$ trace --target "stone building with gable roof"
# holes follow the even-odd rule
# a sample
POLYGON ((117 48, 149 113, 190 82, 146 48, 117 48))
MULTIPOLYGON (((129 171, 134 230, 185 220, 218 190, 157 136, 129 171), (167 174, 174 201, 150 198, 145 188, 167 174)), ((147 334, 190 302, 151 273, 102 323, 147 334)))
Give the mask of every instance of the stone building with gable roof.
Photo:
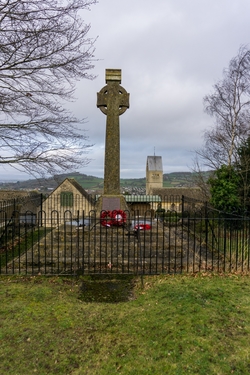
POLYGON ((81 217, 84 212, 87 217, 89 212, 94 209, 95 203, 94 199, 89 195, 75 179, 71 178, 66 178, 45 200, 43 203, 42 212, 42 221, 46 220, 47 225, 59 223, 63 223, 68 220, 75 219, 78 217, 78 212, 81 217))

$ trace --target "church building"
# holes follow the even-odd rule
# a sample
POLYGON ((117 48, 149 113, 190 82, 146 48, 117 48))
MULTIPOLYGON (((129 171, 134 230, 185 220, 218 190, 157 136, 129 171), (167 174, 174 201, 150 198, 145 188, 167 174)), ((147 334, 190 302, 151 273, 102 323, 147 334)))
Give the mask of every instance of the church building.
MULTIPOLYGON (((154 202, 156 202, 156 197, 160 197, 160 207, 165 210, 180 212, 182 211, 182 197, 184 197, 186 202, 190 202, 191 208, 199 208, 206 200, 200 188, 198 187, 163 187, 163 171, 162 156, 147 156, 146 173, 146 195, 154 198, 154 202)), ((155 209, 155 203, 153 208, 152 203, 150 208, 155 209)), ((158 205, 159 208, 159 202, 158 205)))
POLYGON ((158 189, 163 187, 163 173, 162 158, 161 156, 157 156, 153 155, 155 156, 148 156, 147 158, 146 171, 146 195, 151 195, 153 190, 154 189, 158 189))

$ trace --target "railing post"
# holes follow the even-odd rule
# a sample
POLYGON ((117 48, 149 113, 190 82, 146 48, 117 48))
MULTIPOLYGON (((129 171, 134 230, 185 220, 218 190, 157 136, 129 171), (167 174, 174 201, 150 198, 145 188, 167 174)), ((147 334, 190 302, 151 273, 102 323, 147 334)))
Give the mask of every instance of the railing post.
POLYGON ((205 203, 205 208, 204 212, 205 218, 205 240, 206 252, 205 265, 205 269, 207 272, 208 260, 208 226, 209 222, 208 213, 207 200, 205 203))
POLYGON ((42 213, 43 207, 43 195, 41 192, 40 197, 40 209, 42 213))
POLYGON ((183 194, 181 198, 182 204, 182 219, 184 215, 184 210, 185 212, 184 207, 184 196, 183 194))

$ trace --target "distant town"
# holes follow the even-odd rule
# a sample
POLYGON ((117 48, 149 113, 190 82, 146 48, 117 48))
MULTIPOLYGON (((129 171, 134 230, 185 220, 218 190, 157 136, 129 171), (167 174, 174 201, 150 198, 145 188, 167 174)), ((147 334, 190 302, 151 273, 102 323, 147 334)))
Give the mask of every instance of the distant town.
MULTIPOLYGON (((18 190, 35 191, 47 194, 51 192, 66 178, 74 178, 89 194, 93 193, 97 194, 102 192, 103 186, 103 178, 101 178, 76 172, 73 173, 61 174, 48 178, 29 179, 29 180, 13 182, 0 182, 0 190, 18 190)), ((197 175, 192 172, 173 172, 169 173, 163 174, 163 187, 193 187, 197 186, 197 175)), ((143 178, 120 179, 121 192, 124 194, 146 194, 146 177, 143 178)), ((208 176, 210 172, 206 172, 208 176)))

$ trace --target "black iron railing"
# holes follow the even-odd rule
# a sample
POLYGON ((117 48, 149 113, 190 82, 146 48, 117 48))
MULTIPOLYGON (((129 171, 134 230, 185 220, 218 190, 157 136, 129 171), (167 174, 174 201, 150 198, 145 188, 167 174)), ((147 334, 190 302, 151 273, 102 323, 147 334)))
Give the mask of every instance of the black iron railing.
POLYGON ((24 214, 14 210, 11 217, 4 209, 0 211, 1 222, 0 233, 0 273, 5 275, 12 274, 35 274, 56 275, 65 274, 75 275, 96 273, 100 274, 107 273, 150 274, 192 272, 210 271, 223 272, 249 271, 250 263, 250 217, 226 216, 203 207, 196 211, 183 211, 157 210, 152 213, 151 209, 140 215, 130 210, 126 212, 124 216, 103 212, 98 214, 95 210, 72 213, 69 209, 62 212, 53 209, 49 214, 44 210, 39 210, 35 213, 27 210, 24 214))

